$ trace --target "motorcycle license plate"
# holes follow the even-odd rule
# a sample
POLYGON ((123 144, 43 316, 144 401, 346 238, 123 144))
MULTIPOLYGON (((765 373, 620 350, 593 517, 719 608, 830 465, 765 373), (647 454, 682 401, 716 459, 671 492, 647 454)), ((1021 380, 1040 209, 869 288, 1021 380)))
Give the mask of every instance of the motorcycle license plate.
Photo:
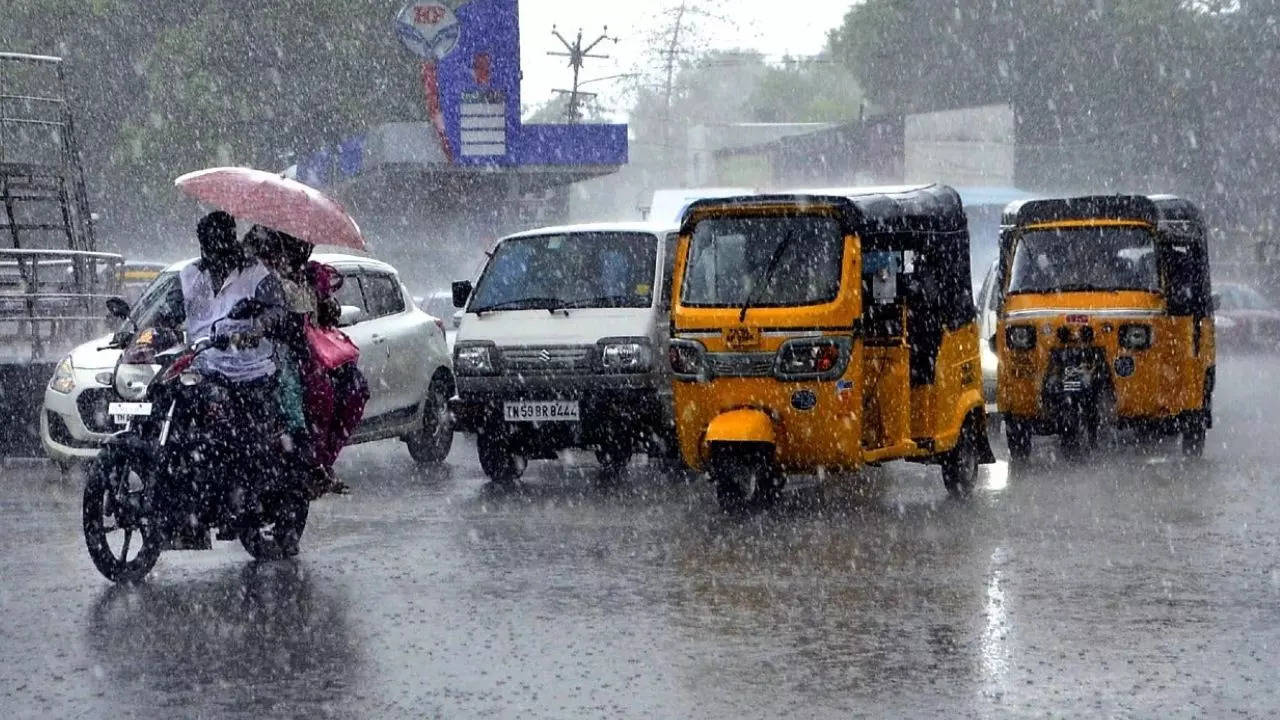
POLYGON ((146 402, 113 402, 108 404, 108 414, 111 415, 115 423, 121 425, 127 424, 132 417, 147 416, 151 415, 152 411, 152 403, 146 402))
POLYGON ((579 401, 513 401, 504 403, 504 419, 508 422, 545 422, 549 421, 576 422, 580 420, 579 401))

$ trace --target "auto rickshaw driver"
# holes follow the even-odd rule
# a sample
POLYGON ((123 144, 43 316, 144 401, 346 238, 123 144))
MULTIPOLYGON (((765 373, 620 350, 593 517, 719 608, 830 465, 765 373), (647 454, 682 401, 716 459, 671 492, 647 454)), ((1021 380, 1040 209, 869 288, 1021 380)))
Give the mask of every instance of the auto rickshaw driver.
POLYGON ((762 195, 701 200, 692 204, 684 214, 676 258, 670 354, 679 442, 687 464, 707 470, 723 507, 737 507, 774 497, 790 472, 807 473, 856 468, 870 462, 905 459, 942 465, 944 484, 953 495, 965 495, 974 487, 980 462, 992 462, 981 394, 976 321, 968 264, 968 233, 957 193, 941 185, 909 188, 854 190, 839 194, 762 195))

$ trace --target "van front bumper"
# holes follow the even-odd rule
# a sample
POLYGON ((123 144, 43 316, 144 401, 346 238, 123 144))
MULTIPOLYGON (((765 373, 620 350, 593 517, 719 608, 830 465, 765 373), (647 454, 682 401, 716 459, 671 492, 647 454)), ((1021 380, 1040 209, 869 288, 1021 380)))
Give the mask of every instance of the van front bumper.
POLYGON ((666 435, 673 431, 674 423, 669 381, 659 375, 633 374, 581 376, 511 376, 457 377, 457 394, 449 403, 457 430, 468 432, 499 429, 526 437, 530 442, 560 447, 590 446, 623 432, 637 438, 656 433, 666 435), (503 415, 504 403, 514 401, 543 401, 547 400, 569 400, 579 402, 579 420, 575 422, 506 422, 503 415))

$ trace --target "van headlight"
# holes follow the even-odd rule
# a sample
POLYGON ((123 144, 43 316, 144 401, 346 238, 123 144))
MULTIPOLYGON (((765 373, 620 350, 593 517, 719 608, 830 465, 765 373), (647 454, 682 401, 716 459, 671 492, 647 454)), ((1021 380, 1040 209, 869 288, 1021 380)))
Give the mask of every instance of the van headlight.
POLYGON ((651 369, 653 362, 653 350, 648 338, 604 338, 598 342, 600 363, 603 369, 610 372, 646 372, 651 369))
POLYGON ((63 394, 69 394, 74 390, 75 386, 74 367, 69 355, 58 364, 48 386, 53 390, 63 394))
POLYGON ((1119 344, 1125 349, 1134 350, 1145 350, 1152 346, 1153 334, 1151 326, 1144 324, 1125 324, 1120 326, 1118 333, 1119 344))
POLYGON ((833 336, 822 337, 793 339, 783 343, 776 355, 774 369, 776 375, 782 379, 794 380, 807 379, 826 380, 839 378, 843 375, 850 359, 853 340, 849 337, 833 336))
POLYGON ((497 374, 496 354, 496 346, 491 343, 471 342, 473 343, 461 343, 455 346, 454 359, 454 372, 458 375, 492 375, 497 374))
POLYGON ((1036 343, 1037 331, 1035 325, 1010 325, 1006 327, 1006 343, 1009 348, 1016 350, 1028 350, 1033 349, 1036 343))

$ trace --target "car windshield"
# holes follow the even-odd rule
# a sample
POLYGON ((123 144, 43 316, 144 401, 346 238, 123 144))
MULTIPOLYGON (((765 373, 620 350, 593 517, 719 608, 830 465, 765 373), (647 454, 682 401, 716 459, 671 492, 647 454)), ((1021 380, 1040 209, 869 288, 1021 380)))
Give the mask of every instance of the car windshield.
POLYGON ((606 232, 579 232, 508 239, 498 246, 478 282, 468 308, 472 312, 503 309, 544 309, 606 307, 648 308, 653 302, 657 242, 654 236, 646 233, 606 232))
POLYGON ((1159 280, 1153 235, 1147 228, 1128 226, 1106 226, 1033 230, 1022 233, 1017 242, 1010 275, 1009 293, 1024 293, 1099 290, 1138 290, 1159 291, 1159 280))
POLYGON ((713 218, 700 221, 694 230, 681 292, 681 302, 689 306, 734 307, 749 304, 754 307, 810 305, 833 301, 839 289, 843 254, 843 234, 837 221, 827 216, 807 215, 801 216, 750 218, 713 218))
POLYGON ((172 312, 173 308, 168 308, 166 304, 170 291, 175 288, 177 282, 178 274, 170 271, 159 274, 143 292, 140 298, 134 305, 128 323, 137 329, 141 329, 155 326, 159 315, 166 312, 172 312))

